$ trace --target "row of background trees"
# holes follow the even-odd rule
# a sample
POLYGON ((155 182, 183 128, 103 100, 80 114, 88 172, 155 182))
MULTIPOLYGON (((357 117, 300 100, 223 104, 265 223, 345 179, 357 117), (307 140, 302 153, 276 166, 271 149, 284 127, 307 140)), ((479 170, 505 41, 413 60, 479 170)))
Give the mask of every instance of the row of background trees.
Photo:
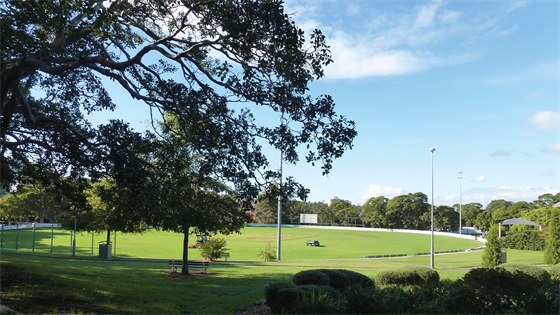
MULTIPOLYGON (((355 205, 347 200, 335 200, 330 206, 323 202, 304 202, 291 199, 283 200, 283 214, 282 223, 299 223, 300 214, 318 214, 319 223, 327 224, 348 225, 356 224, 380 228, 413 229, 425 230, 430 228, 431 216, 431 206, 428 202, 428 195, 419 192, 396 196, 390 199, 383 196, 373 197, 368 200, 362 205, 355 205)), ((560 202, 560 193, 554 195, 547 192, 531 202, 522 201, 514 202, 501 199, 492 201, 484 208, 482 204, 475 202, 463 204, 461 211, 462 226, 474 227, 485 232, 493 225, 511 218, 524 218, 535 222, 542 226, 548 226, 551 208, 555 203, 560 202)), ((434 229, 444 231, 457 231, 459 227, 459 216, 460 204, 455 204, 451 206, 445 205, 434 206, 434 229)), ((265 198, 263 193, 257 200, 254 219, 255 223, 277 223, 277 201, 265 198)))

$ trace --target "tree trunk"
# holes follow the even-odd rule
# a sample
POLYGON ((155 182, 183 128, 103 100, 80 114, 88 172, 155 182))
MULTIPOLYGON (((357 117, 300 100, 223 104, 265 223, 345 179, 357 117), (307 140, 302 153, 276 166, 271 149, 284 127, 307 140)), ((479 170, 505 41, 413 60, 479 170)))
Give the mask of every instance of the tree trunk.
POLYGON ((183 257, 182 261, 183 261, 181 274, 186 275, 190 274, 189 273, 188 266, 188 245, 189 247, 188 240, 189 234, 189 230, 188 227, 184 233, 183 252, 183 257))
POLYGON ((107 241, 108 245, 110 241, 110 234, 111 234, 110 230, 107 230, 107 241))

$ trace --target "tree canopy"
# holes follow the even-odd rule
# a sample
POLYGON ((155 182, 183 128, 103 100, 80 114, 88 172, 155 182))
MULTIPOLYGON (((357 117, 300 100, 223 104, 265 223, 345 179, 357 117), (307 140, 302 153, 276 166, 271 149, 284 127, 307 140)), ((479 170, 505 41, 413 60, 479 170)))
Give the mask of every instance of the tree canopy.
MULTIPOLYGON (((349 149, 356 134, 354 122, 334 113, 334 102, 328 94, 313 97, 308 94, 308 83, 323 76, 323 68, 331 62, 329 49, 321 32, 317 29, 307 37, 285 12, 281 1, 185 0, 139 0, 127 1, 74 0, 70 1, 5 1, 1 3, 1 112, 0 140, 2 145, 1 164, 1 180, 4 187, 15 184, 26 174, 47 181, 61 176, 94 179, 106 177, 108 170, 118 171, 136 167, 140 169, 150 161, 146 138, 133 132, 124 121, 115 121, 92 127, 86 116, 89 112, 112 110, 117 106, 106 87, 113 84, 150 108, 156 118, 171 112, 178 119, 182 136, 196 155, 201 157, 196 168, 197 178, 209 177, 232 186, 241 198, 249 201, 257 195, 264 182, 275 182, 279 173, 271 170, 261 148, 260 139, 278 149, 283 149, 286 161, 296 163, 300 157, 296 148, 303 143, 308 149, 304 159, 311 163, 320 162, 324 175, 330 171, 333 161, 349 149), (265 107, 291 123, 278 126, 265 126, 256 120, 250 110, 251 106, 265 107)), ((112 176, 117 186, 136 189, 145 177, 144 172, 128 172, 128 176, 112 176)))

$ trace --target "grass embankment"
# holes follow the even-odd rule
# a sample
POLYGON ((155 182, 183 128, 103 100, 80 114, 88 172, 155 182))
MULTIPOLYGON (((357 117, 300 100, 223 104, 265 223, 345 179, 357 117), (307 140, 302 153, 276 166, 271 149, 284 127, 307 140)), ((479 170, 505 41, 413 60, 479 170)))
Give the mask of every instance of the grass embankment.
MULTIPOLYGON (((87 251, 82 259, 72 259, 65 254, 66 259, 16 255, 11 251, 4 251, 1 257, 2 303, 22 313, 62 313, 66 312, 167 314, 192 313, 231 314, 264 298, 264 287, 271 282, 290 279, 292 275, 302 270, 321 268, 342 268, 356 271, 374 278, 381 271, 399 268, 407 264, 429 266, 429 256, 375 259, 364 259, 365 255, 380 254, 422 252, 408 245, 419 240, 419 236, 411 234, 357 232, 352 236, 352 231, 330 231, 305 229, 283 230, 288 236, 282 244, 283 261, 267 263, 249 259, 256 259, 256 250, 262 247, 275 231, 267 228, 245 229, 243 234, 227 237, 233 261, 214 263, 210 269, 211 274, 204 277, 174 278, 169 276, 169 266, 165 260, 128 258, 142 255, 157 258, 180 257, 180 248, 170 254, 156 244, 164 241, 169 246, 181 246, 181 236, 160 232, 130 235, 131 239, 125 243, 125 236, 118 235, 117 240, 119 258, 112 261, 98 261, 87 257, 87 251), (319 239, 326 246, 314 248, 304 244, 305 239, 319 239), (394 252, 383 252, 378 250, 394 248, 394 252), (383 236, 382 240, 376 239, 376 235, 383 236), (390 244, 400 241, 400 245, 390 244)), ((458 279, 467 271, 461 267, 479 267, 481 252, 435 255, 435 265, 442 278, 458 279)), ((516 251, 509 250, 508 261, 536 264, 542 263, 542 252, 516 251)), ((451 238, 436 238, 436 250, 447 250, 476 247, 479 243, 462 245, 464 240, 451 238), (438 248, 438 239, 440 243, 449 242, 450 249, 438 248)), ((195 257, 199 250, 191 250, 191 256, 195 257)))

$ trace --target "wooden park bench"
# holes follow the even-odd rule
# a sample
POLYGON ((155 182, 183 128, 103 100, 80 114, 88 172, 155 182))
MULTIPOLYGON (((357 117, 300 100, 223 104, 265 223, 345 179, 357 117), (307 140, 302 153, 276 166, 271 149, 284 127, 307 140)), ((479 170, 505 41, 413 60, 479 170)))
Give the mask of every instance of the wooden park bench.
MULTIPOLYGON (((204 273, 206 273, 206 269, 210 267, 210 265, 208 262, 200 261, 188 261, 188 268, 202 268, 204 273)), ((177 261, 171 260, 167 262, 169 263, 169 264, 172 268, 172 272, 177 272, 177 267, 183 267, 183 265, 182 261, 177 261)))
POLYGON ((220 258, 225 258, 225 261, 228 261, 226 260, 230 257, 230 253, 224 253, 220 255, 220 258))

